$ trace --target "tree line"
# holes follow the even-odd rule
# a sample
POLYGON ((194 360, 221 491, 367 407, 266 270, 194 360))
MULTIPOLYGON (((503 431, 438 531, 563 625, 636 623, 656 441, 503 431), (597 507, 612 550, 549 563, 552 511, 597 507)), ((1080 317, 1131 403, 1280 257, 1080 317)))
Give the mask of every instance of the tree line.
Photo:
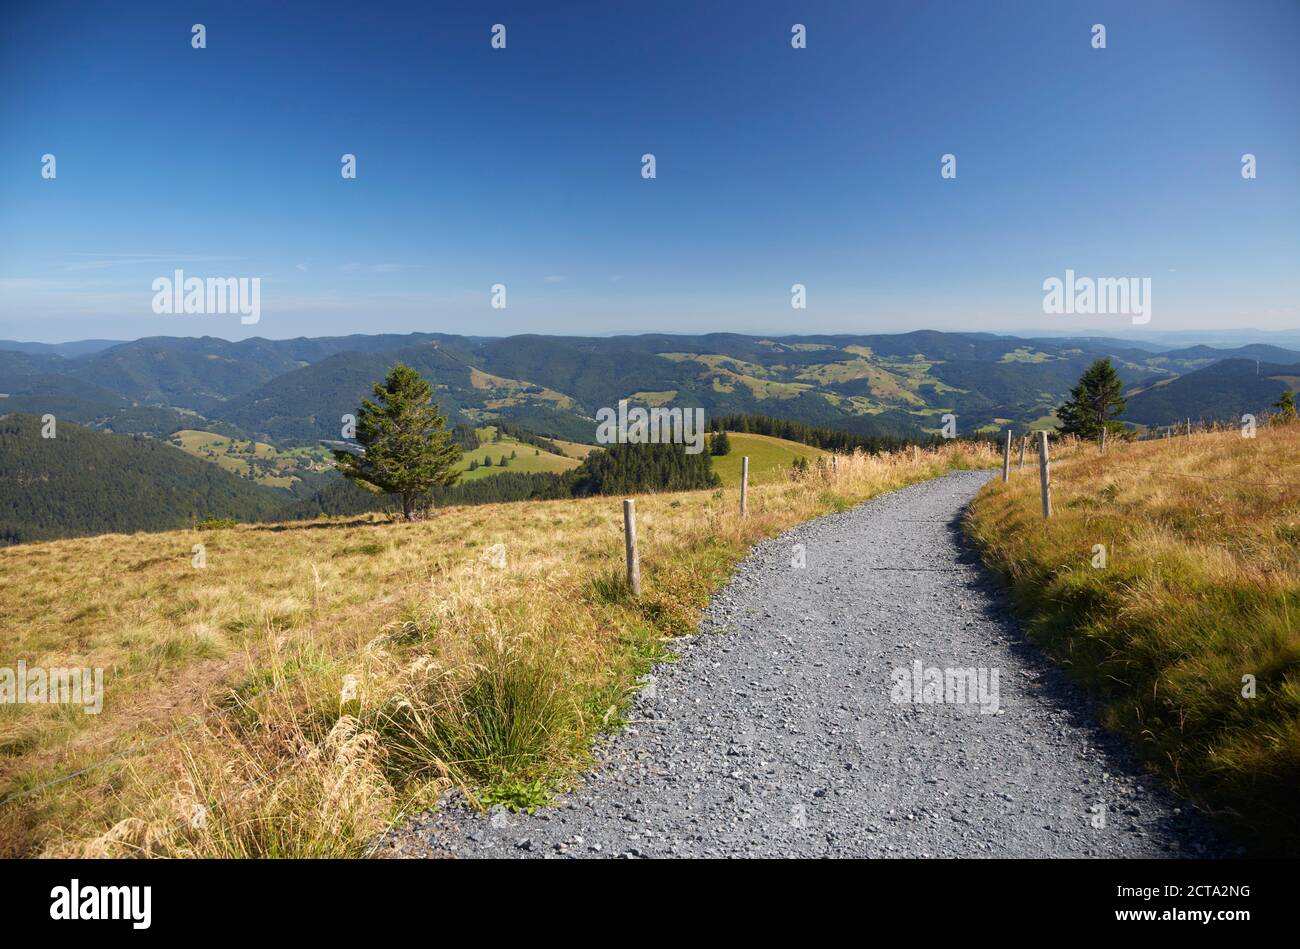
POLYGON ((761 415, 734 414, 713 416, 709 425, 711 431, 720 433, 731 432, 763 435, 788 440, 834 452, 848 453, 858 449, 874 454, 892 451, 914 444, 931 444, 934 438, 920 439, 881 435, 877 436, 860 435, 832 428, 761 415))
POLYGON ((189 455, 164 441, 138 434, 128 435, 104 434, 61 419, 47 424, 40 417, 22 414, 0 416, 0 546, 74 536, 118 532, 171 530, 186 527, 209 516, 252 521, 273 518, 283 505, 288 492, 252 484, 210 462, 189 455))

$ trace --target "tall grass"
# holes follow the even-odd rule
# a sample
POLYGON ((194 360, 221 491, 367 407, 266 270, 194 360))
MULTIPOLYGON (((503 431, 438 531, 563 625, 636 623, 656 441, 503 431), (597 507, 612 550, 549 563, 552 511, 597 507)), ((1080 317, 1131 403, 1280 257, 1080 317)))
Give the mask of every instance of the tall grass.
POLYGON ((673 636, 696 628, 701 610, 753 543, 810 518, 957 467, 988 467, 996 460, 988 446, 958 444, 920 453, 840 456, 834 471, 824 460, 799 478, 751 487, 748 518, 739 518, 736 489, 641 496, 637 502, 644 591, 634 598, 623 583, 621 503, 615 497, 446 509, 418 523, 388 523, 372 518, 61 541, 0 551, 0 580, 54 585, 41 596, 0 605, 0 621, 32 662, 108 666, 105 712, 89 723, 33 705, 0 727, 11 743, 0 765, 0 798, 14 791, 36 791, 0 808, 0 846, 6 853, 260 857, 362 855, 383 828, 459 785, 472 799, 533 806, 589 762, 593 739, 620 724, 638 682, 673 636), (206 542, 208 569, 190 567, 190 547, 206 542), (74 780, 42 788, 44 782, 85 766, 94 769, 74 780), (503 570, 485 552, 499 542, 508 548, 503 570), (204 642, 203 648, 158 648, 172 639, 204 642))
POLYGON ((1300 778, 1300 485, 1300 426, 1261 427, 1253 440, 1235 430, 1113 446, 1103 455, 1093 448, 1053 467, 1054 516, 1045 524, 1040 516, 1037 472, 988 485, 973 504, 966 525, 989 563, 1006 577, 1033 636, 1100 698, 1106 725, 1129 736, 1178 788, 1236 825, 1258 851, 1300 853, 1300 811, 1295 804, 1300 778), (1095 544, 1105 547, 1105 567, 1094 566, 1095 544))

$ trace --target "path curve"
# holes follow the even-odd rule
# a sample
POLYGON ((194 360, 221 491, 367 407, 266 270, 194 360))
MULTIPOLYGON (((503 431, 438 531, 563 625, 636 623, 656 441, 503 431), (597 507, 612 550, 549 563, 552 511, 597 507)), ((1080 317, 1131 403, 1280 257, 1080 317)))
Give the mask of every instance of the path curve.
POLYGON ((849 511, 820 518, 758 545, 707 610, 700 634, 674 644, 680 660, 659 666, 634 704, 632 726, 597 751, 597 765, 572 792, 535 814, 475 813, 454 800, 389 835, 380 853, 420 856, 507 857, 693 856, 998 857, 1144 857, 1213 855, 1220 849, 1204 821, 1142 769, 1121 741, 1100 731, 1086 698, 1028 644, 1004 597, 960 536, 960 517, 989 472, 957 472, 874 499, 849 511), (986 669, 984 693, 959 691, 969 702, 908 702, 916 662, 928 669, 986 669), (801 543, 807 567, 791 566, 801 543), (995 711, 991 671, 998 670, 995 711))

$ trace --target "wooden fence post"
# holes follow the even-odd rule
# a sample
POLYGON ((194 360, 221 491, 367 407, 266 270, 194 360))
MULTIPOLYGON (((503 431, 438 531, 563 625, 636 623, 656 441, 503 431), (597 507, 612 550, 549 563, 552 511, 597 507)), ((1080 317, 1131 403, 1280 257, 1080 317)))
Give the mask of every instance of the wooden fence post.
POLYGON ((740 491, 740 513, 742 517, 747 516, 747 484, 748 478, 749 460, 748 456, 742 456, 742 479, 740 491))
POLYGON ((631 499, 625 499, 623 503, 625 528, 625 541, 627 565, 627 581, 633 595, 639 597, 641 591, 639 561, 635 515, 635 502, 631 499))
POLYGON ((919 446, 913 444, 913 464, 919 464, 919 446))
POLYGON ((1100 451, 1104 453, 1106 449, 1107 431, 1103 424, 1100 439, 1100 451))
POLYGON ((1020 446, 1018 469, 1018 471, 1023 469, 1024 465, 1027 439, 1027 435, 1022 435, 1020 446))
POLYGON ((1048 450, 1048 435, 1045 429, 1038 433, 1039 437, 1039 459, 1041 490, 1042 509, 1044 518, 1048 519, 1051 515, 1050 473, 1050 464, 1048 450))
POLYGON ((1007 428, 1004 443, 1004 454, 1002 470, 1002 481, 1005 483, 1009 481, 1010 459, 1012 435, 1011 429, 1007 428))

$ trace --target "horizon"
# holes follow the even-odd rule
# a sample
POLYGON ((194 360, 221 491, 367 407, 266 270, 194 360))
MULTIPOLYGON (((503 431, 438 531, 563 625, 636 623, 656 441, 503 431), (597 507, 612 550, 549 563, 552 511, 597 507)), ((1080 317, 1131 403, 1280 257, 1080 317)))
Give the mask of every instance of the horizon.
MULTIPOLYGON (((1087 340, 1108 339, 1140 345, 1161 346, 1171 337, 1210 339, 1216 336, 1230 336, 1251 341, 1222 344, 1226 349, 1255 344, 1273 345, 1267 337, 1293 338, 1300 346, 1300 328, 1274 330, 1218 328, 1160 331, 1134 331, 1121 328, 1109 333, 1068 332, 1037 329, 1003 330, 955 330, 924 326, 912 329, 887 332, 855 331, 766 333, 746 330, 708 330, 692 332, 665 330, 634 330, 602 333, 598 332, 572 333, 528 332, 494 334, 416 330, 393 332, 342 332, 275 337, 256 334, 227 336, 212 333, 194 334, 157 333, 128 338, 80 337, 59 340, 0 338, 0 343, 57 347, 82 343, 105 343, 121 345, 148 339, 214 339, 232 344, 251 341, 284 342, 293 340, 349 337, 434 335, 455 336, 472 339, 497 340, 526 336, 612 339, 660 336, 698 337, 716 335, 731 335, 758 338, 789 339, 824 337, 902 336, 917 333, 936 333, 978 335, 1023 339, 1074 339, 1087 340)), ((1211 343, 1188 343, 1184 341, 1178 345, 1215 345, 1211 343)))
POLYGON ((0 38, 0 87, 18 91, 39 74, 41 95, 0 95, 0 337, 75 340, 201 335, 269 338, 403 332, 594 335, 711 330, 759 335, 899 333, 922 323, 943 332, 992 331, 1016 336, 1044 321, 1043 335, 1118 336, 1133 328, 1126 316, 1045 315, 1043 281, 1065 274, 1152 281, 1152 330, 1212 332, 1235 319, 1266 332, 1300 330, 1300 137, 1290 103, 1300 75, 1290 40, 1300 29, 1300 7, 1282 0, 1257 0, 1247 16, 1206 3, 1091 4, 1087 12, 1018 0, 984 10, 946 2, 925 8, 791 11, 773 2, 735 11, 670 4, 653 16, 583 4, 559 14, 511 4, 487 14, 393 3, 383 14, 340 7, 307 17, 286 6, 141 3, 126 13, 59 2, 6 10, 0 38), (265 284, 258 324, 242 326, 238 317, 154 314, 151 281, 179 270, 199 278, 248 277, 265 284), (490 48, 492 24, 508 26, 506 49, 490 48), (791 48, 791 23, 807 26, 807 48, 791 48), (807 309, 791 310, 792 285, 807 286, 807 309), (506 309, 490 308, 491 287, 509 287, 506 309), (191 48, 191 23, 205 24, 205 48, 191 48), (1106 48, 1092 48, 1091 24, 1106 26, 1106 48), (355 155, 357 178, 341 177, 341 156, 355 155), (942 156, 955 155, 956 178, 941 178, 942 156), (656 155, 656 178, 641 177, 645 153, 656 155), (1258 159, 1256 178, 1242 177, 1244 154, 1258 159), (56 176, 42 177, 44 155, 56 157, 56 176))

